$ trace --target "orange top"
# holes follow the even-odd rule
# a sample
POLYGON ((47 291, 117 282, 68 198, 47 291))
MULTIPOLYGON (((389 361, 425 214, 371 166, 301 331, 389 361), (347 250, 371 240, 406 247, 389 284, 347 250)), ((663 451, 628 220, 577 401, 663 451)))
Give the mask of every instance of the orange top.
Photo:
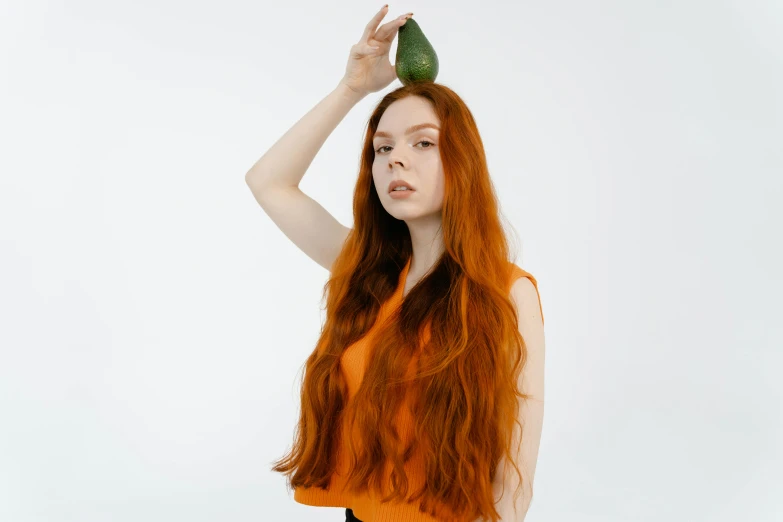
MULTIPOLYGON (((344 490, 349 464, 346 447, 345 451, 338 450, 336 458, 336 467, 329 489, 299 487, 294 489, 294 500, 299 503, 314 506, 351 508, 355 517, 364 522, 439 522, 435 518, 418 510, 418 505, 410 503, 402 503, 398 500, 382 503, 375 492, 370 491, 358 493, 344 490)), ((347 406, 349 406, 361 383, 367 364, 367 355, 371 340, 382 324, 401 302, 410 263, 409 259, 400 275, 396 292, 381 307, 378 318, 367 334, 347 348, 342 355, 340 365, 347 382, 348 391, 347 406)), ((409 493, 415 491, 423 485, 424 475, 424 461, 421 454, 414 450, 411 459, 403 465, 409 481, 409 493)), ((404 446, 409 443, 413 434, 414 423, 410 409, 402 407, 395 420, 404 446)), ((513 263, 509 287, 520 277, 528 277, 538 290, 537 281, 533 276, 513 263)), ((387 461, 383 487, 387 491, 392 467, 391 462, 387 461)), ((343 441, 347 435, 346 423, 343 423, 341 435, 343 441)), ((415 369, 415 358, 411 361, 410 372, 415 369)))

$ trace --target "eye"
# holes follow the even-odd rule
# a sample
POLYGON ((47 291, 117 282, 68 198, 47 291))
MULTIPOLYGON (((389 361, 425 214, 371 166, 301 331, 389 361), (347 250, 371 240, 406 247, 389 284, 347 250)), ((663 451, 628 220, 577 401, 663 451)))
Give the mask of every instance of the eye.
MULTIPOLYGON (((423 140, 419 142, 418 141, 417 145, 422 143, 426 143, 431 145, 425 148, 433 148, 431 147, 435 144, 427 140, 423 140)), ((375 150, 376 153, 381 153, 381 150, 388 147, 389 148, 391 148, 387 146, 382 146, 375 150)))

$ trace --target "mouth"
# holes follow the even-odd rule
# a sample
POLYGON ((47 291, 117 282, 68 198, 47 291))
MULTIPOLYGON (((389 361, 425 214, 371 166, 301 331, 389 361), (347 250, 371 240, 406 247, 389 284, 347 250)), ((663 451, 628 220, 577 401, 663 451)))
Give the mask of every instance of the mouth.
POLYGON ((407 189, 405 190, 393 190, 389 192, 390 198, 395 199, 400 199, 410 197, 415 190, 411 189, 407 189))
POLYGON ((388 187, 389 194, 397 189, 406 189, 409 191, 413 191, 414 189, 410 184, 405 181, 401 180, 392 180, 388 187))

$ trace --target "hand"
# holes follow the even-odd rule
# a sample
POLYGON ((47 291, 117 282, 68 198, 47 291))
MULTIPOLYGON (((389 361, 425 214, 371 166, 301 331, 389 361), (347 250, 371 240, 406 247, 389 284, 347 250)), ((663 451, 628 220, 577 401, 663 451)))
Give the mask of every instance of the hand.
POLYGON ((361 96, 372 92, 376 92, 390 84, 397 76, 395 67, 389 62, 389 53, 391 44, 399 29, 413 13, 406 14, 376 29, 388 10, 385 6, 368 23, 360 40, 351 47, 349 58, 344 77, 340 82, 361 96))

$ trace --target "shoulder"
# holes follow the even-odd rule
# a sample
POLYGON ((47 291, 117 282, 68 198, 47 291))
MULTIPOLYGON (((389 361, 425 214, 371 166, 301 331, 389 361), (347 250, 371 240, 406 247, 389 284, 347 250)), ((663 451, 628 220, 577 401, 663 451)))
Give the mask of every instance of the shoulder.
POLYGON ((522 382, 522 391, 531 397, 539 400, 543 406, 544 389, 545 341, 544 320, 537 280, 528 272, 516 266, 517 275, 510 287, 510 297, 516 310, 518 319, 518 329, 524 341, 527 359, 523 371, 520 375, 522 382))
POLYGON ((520 316, 520 323, 524 319, 528 321, 532 320, 543 323, 543 314, 537 280, 528 272, 512 263, 511 278, 511 283, 509 293, 512 301, 520 316))

